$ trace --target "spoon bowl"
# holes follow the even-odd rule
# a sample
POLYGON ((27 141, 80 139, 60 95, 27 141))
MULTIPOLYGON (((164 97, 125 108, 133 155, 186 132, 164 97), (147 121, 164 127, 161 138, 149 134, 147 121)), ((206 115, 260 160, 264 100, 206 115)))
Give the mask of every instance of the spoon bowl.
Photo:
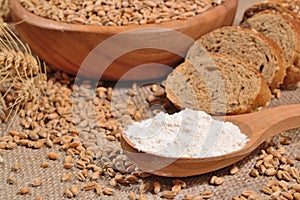
MULTIPOLYGON (((225 121, 231 122, 239 127, 242 133, 246 135, 251 140, 241 149, 221 156, 202 158, 170 158, 157 155, 150 153, 140 151, 133 146, 133 145, 123 132, 121 136, 121 146, 129 160, 139 168, 145 171, 159 176, 174 177, 184 177, 203 174, 223 168, 232 164, 242 159, 248 155, 267 139, 284 131, 300 127, 300 104, 292 104, 263 110, 247 114, 227 116, 225 116, 225 121)), ((222 119, 219 117, 214 117, 217 119, 222 119)))

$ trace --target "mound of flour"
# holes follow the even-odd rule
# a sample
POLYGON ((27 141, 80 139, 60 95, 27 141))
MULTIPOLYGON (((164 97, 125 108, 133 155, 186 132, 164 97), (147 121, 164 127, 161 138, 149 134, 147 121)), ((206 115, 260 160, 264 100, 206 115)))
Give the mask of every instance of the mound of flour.
POLYGON ((171 115, 161 112, 154 117, 140 122, 133 122, 124 132, 127 137, 135 146, 138 150, 151 153, 158 155, 175 158, 181 157, 194 158, 198 158, 219 156, 225 154, 241 149, 249 140, 246 135, 242 134, 237 126, 229 122, 225 122, 213 119, 211 116, 204 112, 200 111, 195 111, 190 109, 186 109, 171 115))

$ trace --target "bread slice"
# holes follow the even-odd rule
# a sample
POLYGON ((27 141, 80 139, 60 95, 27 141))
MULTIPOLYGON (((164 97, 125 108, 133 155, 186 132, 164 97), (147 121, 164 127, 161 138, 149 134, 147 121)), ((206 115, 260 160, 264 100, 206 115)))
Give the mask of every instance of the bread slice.
POLYGON ((268 38, 262 34, 245 28, 238 27, 227 26, 215 30, 204 35, 188 50, 186 58, 188 59, 192 59, 198 55, 199 51, 199 44, 209 52, 222 53, 238 57, 238 58, 243 59, 253 64, 255 68, 261 72, 267 83, 272 91, 277 88, 278 88, 281 83, 282 85, 285 74, 286 68, 286 64, 284 56, 282 51, 275 42, 268 38))
POLYGON ((273 3, 280 4, 280 5, 285 7, 294 13, 300 18, 300 1, 298 0, 269 0, 270 3, 273 3))
POLYGON ((288 18, 284 17, 284 15, 280 13, 267 10, 258 13, 249 18, 239 26, 246 28, 253 29, 263 34, 271 39, 277 43, 279 47, 283 49, 283 53, 284 53, 287 64, 293 63, 297 55, 296 52, 300 52, 299 47, 300 49, 298 38, 298 33, 296 25, 288 18))
POLYGON ((177 107, 181 109, 187 108, 204 111, 207 113, 215 115, 226 114, 240 114, 254 111, 261 107, 266 107, 267 103, 271 100, 271 93, 262 75, 255 69, 253 65, 245 61, 229 55, 213 53, 202 53, 201 56, 196 57, 192 60, 187 60, 175 68, 168 76, 165 85, 167 98, 177 107))
POLYGON ((281 87, 286 88, 296 85, 300 79, 300 67, 298 64, 300 49, 300 37, 298 24, 294 20, 282 13, 276 12, 269 10, 259 12, 246 20, 240 25, 246 28, 253 29, 263 34, 276 42, 282 49, 284 53, 287 65, 287 74, 281 87))
POLYGON ((242 23, 249 18, 258 13, 267 10, 272 10, 277 12, 282 13, 286 15, 295 20, 300 20, 299 16, 295 13, 279 2, 269 2, 263 1, 265 2, 257 2, 252 5, 249 7, 244 11, 243 16, 241 23, 242 23))

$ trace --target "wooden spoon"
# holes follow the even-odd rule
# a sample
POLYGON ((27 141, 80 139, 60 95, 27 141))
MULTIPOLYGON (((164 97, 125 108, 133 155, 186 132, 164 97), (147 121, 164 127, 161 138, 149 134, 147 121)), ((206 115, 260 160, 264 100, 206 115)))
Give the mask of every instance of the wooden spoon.
POLYGON ((247 114, 228 116, 225 117, 225 121, 230 121, 239 127, 242 133, 248 136, 250 140, 243 148, 237 151, 227 154, 221 156, 195 159, 193 158, 172 158, 164 157, 144 152, 138 151, 125 135, 126 134, 122 134, 121 141, 121 146, 130 161, 138 167, 143 170, 150 173, 161 176, 174 177, 183 177, 197 175, 217 170, 232 164, 244 158, 254 150, 262 143, 269 138, 278 134, 284 131, 300 127, 300 104, 295 104, 293 105, 289 105, 281 106, 247 114))

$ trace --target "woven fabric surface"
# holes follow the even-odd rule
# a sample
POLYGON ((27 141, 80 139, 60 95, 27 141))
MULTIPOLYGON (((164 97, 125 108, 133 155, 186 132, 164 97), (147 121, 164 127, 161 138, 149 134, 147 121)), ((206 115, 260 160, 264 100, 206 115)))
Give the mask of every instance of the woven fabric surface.
MULTIPOLYGON (((34 150, 23 147, 18 147, 12 150, 1 150, 0 153, 3 158, 3 163, 0 164, 0 172, 1 176, 0 183, 0 199, 32 199, 39 194, 43 196, 43 199, 51 199, 56 200, 63 199, 64 190, 72 184, 76 184, 83 188, 83 183, 72 177, 70 182, 61 182, 61 176, 71 170, 63 169, 62 165, 65 153, 61 152, 55 147, 53 149, 45 148, 34 150), (42 186, 35 188, 30 186, 30 194, 21 196, 18 193, 21 187, 27 186, 31 183, 33 179, 41 176, 43 180, 42 186), (58 161, 49 161, 47 158, 47 153, 54 151, 60 152, 58 161), (12 171, 12 166, 17 160, 21 165, 20 170, 16 172, 12 171), (7 183, 7 178, 11 175, 15 176, 15 183, 11 185, 7 183), (48 160, 51 166, 45 169, 41 167, 41 162, 48 160)), ((236 195, 240 195, 243 190, 250 189, 259 193, 260 187, 273 177, 260 176, 256 178, 249 177, 249 173, 258 157, 261 147, 236 164, 240 169, 236 175, 229 175, 230 166, 214 172, 202 175, 185 178, 181 179, 187 182, 187 188, 183 189, 175 199, 181 199, 187 193, 198 194, 205 190, 209 190, 213 192, 213 197, 210 199, 230 199, 236 195), (225 176, 225 183, 216 187, 209 184, 209 181, 212 175, 225 176)), ((133 184, 130 186, 119 186, 115 188, 115 192, 113 196, 105 196, 97 197, 93 191, 86 191, 80 192, 76 199, 127 199, 130 191, 138 192, 138 184, 133 184)), ((300 89, 295 90, 283 91, 281 98, 272 100, 270 107, 287 104, 300 103, 300 89)), ((292 143, 287 146, 287 155, 293 158, 300 153, 300 140, 299 129, 288 131, 288 136, 292 138, 292 143)), ((159 181, 164 189, 170 189, 171 185, 173 179, 153 176, 144 180, 144 182, 154 183, 152 181, 159 181)), ((161 199, 160 195, 155 195, 147 192, 148 199, 161 199)), ((108 181, 103 177, 98 182, 103 185, 107 185, 108 181)), ((6 131, 1 131, 1 136, 7 135, 6 131)), ((300 163, 296 163, 299 170, 300 163)))
MULTIPOLYGON (((0 165, 0 200, 15 200, 20 199, 29 200, 33 200, 37 195, 41 195, 45 200, 56 200, 67 199, 64 195, 64 190, 74 184, 82 188, 84 183, 77 180, 75 176, 78 170, 74 169, 68 170, 63 168, 63 161, 65 157, 65 152, 59 150, 57 146, 50 148, 43 148, 36 150, 18 146, 12 150, 0 150, 3 161, 0 165), (30 185, 33 179, 38 177, 42 178, 43 182, 41 186, 37 187, 30 187, 30 193, 26 195, 22 195, 18 194, 20 188, 30 185), (47 154, 51 151, 59 152, 59 158, 55 161, 48 161, 47 154), (69 182, 61 182, 61 178, 66 172, 70 172, 74 175, 69 182), (19 171, 14 172, 12 168, 15 162, 19 162, 21 166, 19 171), (16 183, 12 184, 7 183, 7 178, 12 175, 16 183), (49 168, 42 168, 41 164, 44 160, 49 162, 49 168)), ((243 190, 252 190, 267 198, 260 192, 260 188, 274 177, 259 176, 253 179, 249 174, 255 163, 263 146, 262 145, 245 158, 237 163, 239 170, 236 175, 230 175, 229 171, 231 166, 225 168, 217 171, 202 175, 185 178, 181 178, 187 183, 187 187, 182 190, 174 199, 182 199, 185 194, 198 194, 205 190, 209 190, 213 192, 212 200, 230 199, 234 196, 240 195, 243 190), (214 175, 225 177, 225 182, 219 186, 213 186, 209 184, 209 180, 214 175)), ((132 191, 138 193, 139 189, 139 184, 125 185, 127 186, 120 185, 114 188, 116 192, 111 196, 96 196, 94 191, 81 191, 74 199, 83 199, 87 200, 102 199, 129 199, 129 193, 132 191)), ((282 91, 282 96, 278 99, 273 99, 269 107, 291 104, 296 104, 300 102, 300 88, 293 90, 282 91)), ((293 158, 300 153, 300 129, 295 129, 286 132, 291 139, 291 144, 286 146, 287 151, 287 155, 293 158)), ((173 178, 168 178, 152 176, 142 181, 152 183, 158 180, 162 185, 162 190, 170 190, 173 178)), ((257 1, 255 0, 240 2, 235 24, 238 23, 242 12, 246 7, 257 1)), ((96 182, 102 185, 109 185, 108 177, 102 177, 96 182)), ((148 199, 161 199, 161 193, 156 195, 149 192, 147 194, 148 199)), ((5 124, 0 126, 0 137, 7 135, 5 124)), ((146 95, 148 90, 143 88, 140 94, 146 95)), ((142 96, 134 100, 138 101, 146 98, 142 96)), ((300 170, 300 162, 296 162, 296 167, 300 170)), ((13 128, 18 129, 17 121, 13 128)))

